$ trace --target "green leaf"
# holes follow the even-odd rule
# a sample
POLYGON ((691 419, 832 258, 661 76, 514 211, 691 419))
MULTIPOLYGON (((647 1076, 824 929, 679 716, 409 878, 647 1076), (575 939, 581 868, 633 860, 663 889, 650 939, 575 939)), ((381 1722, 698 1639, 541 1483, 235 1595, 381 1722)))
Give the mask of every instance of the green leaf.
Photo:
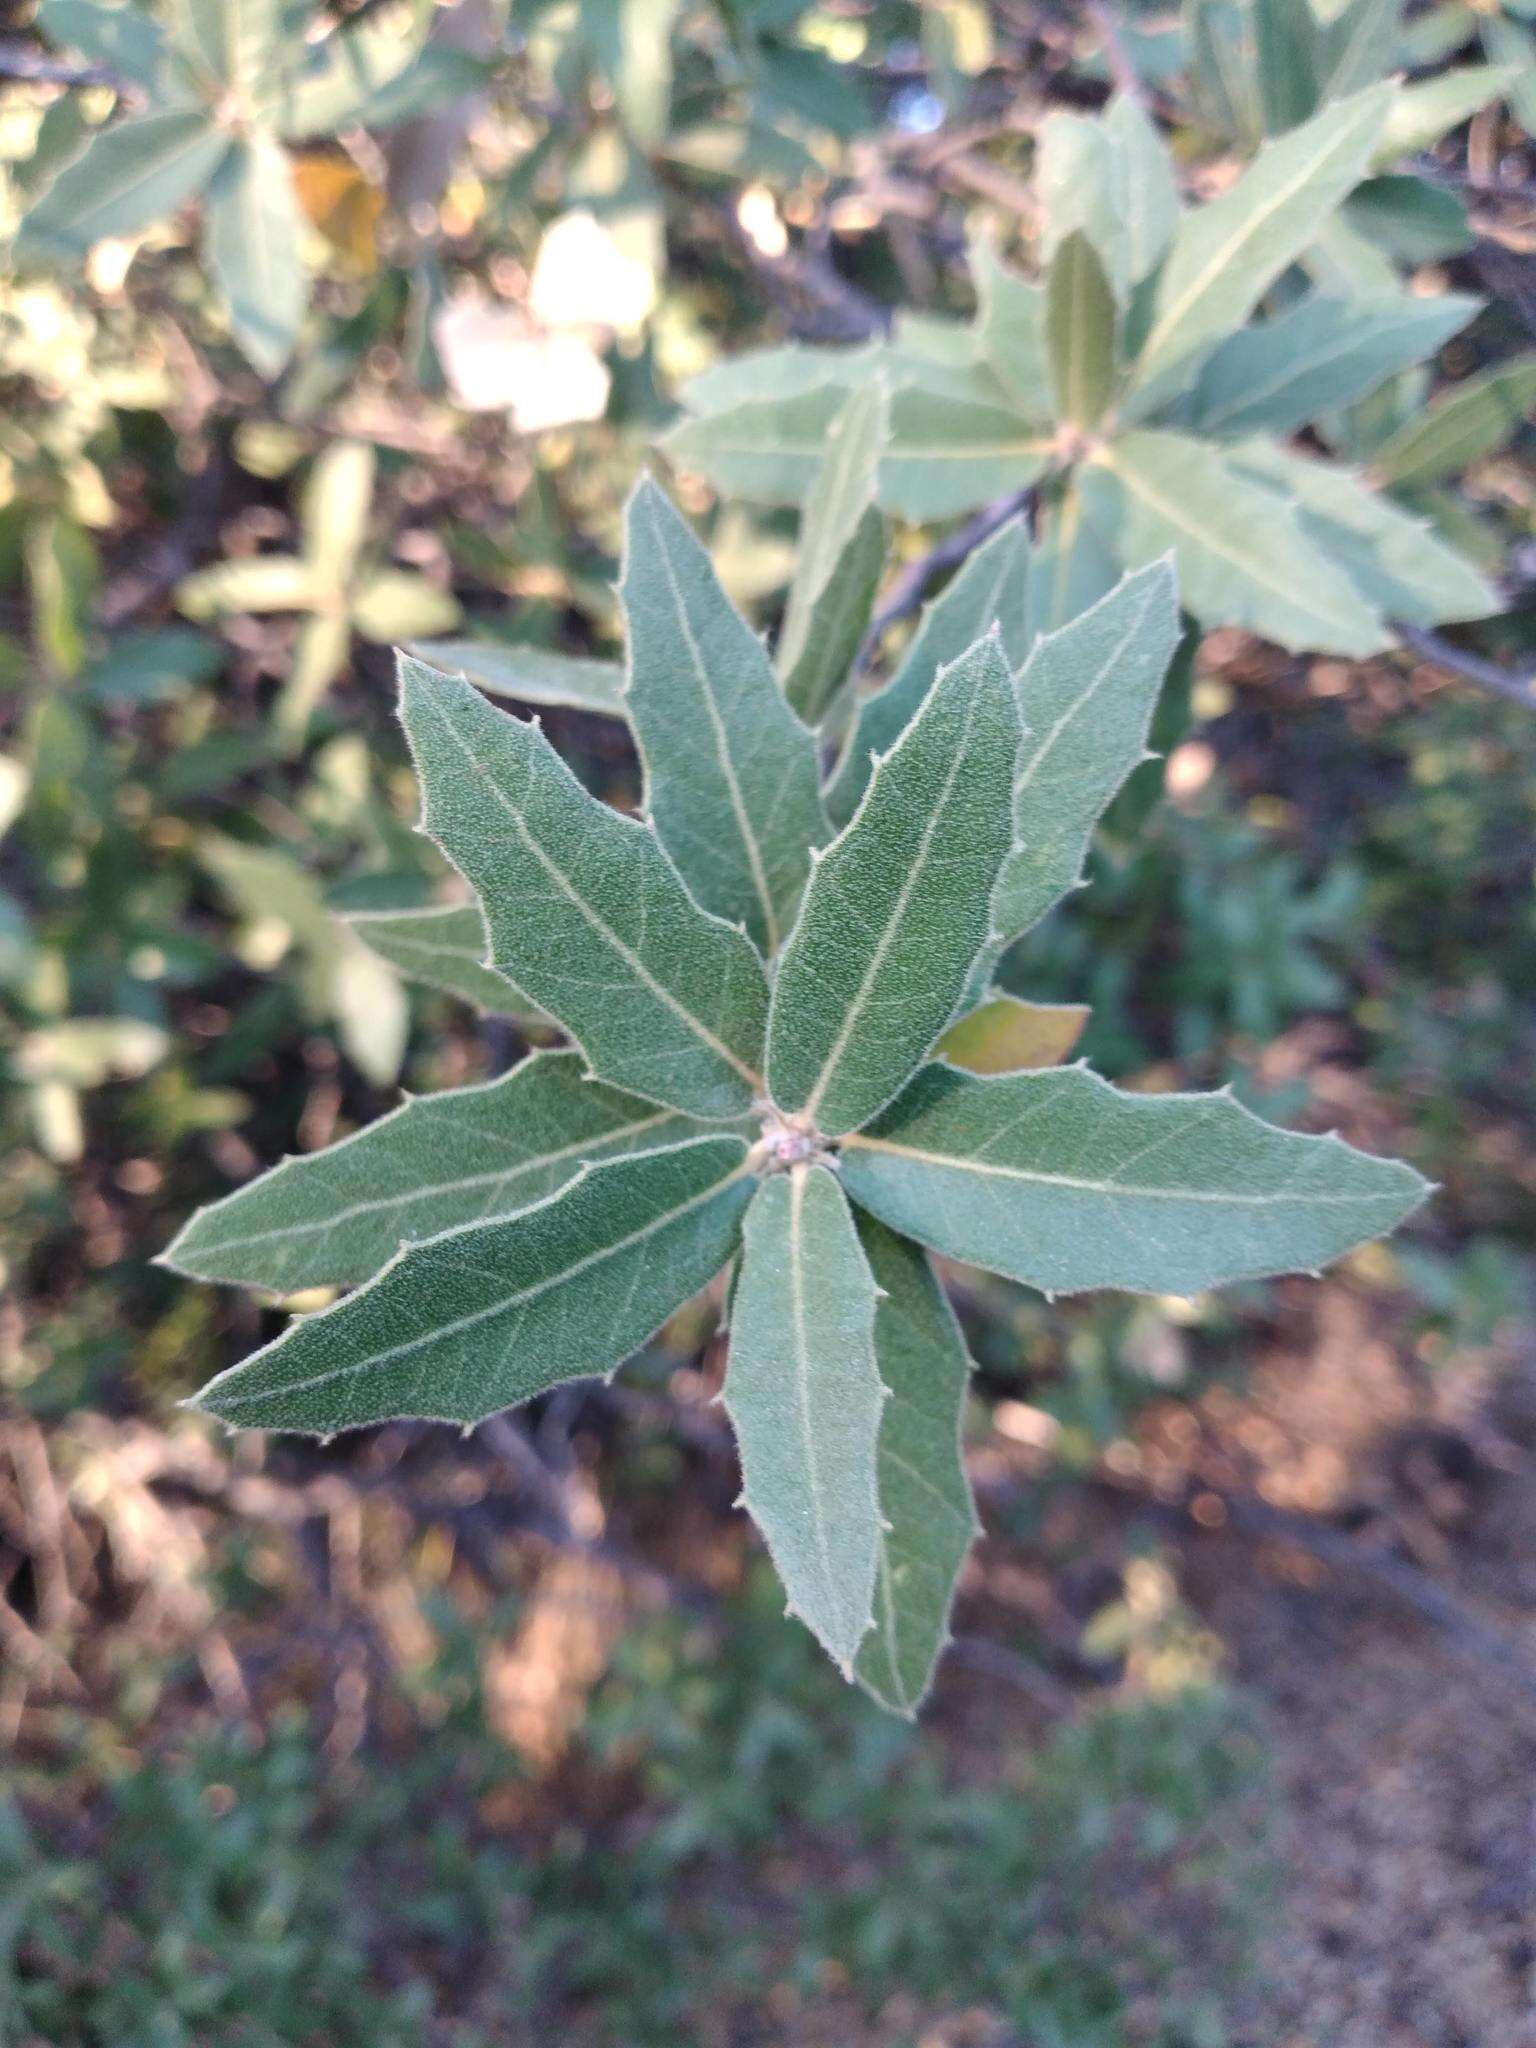
POLYGON ((503 976, 486 965, 487 941, 483 918, 476 904, 352 912, 345 919, 358 939, 406 978, 460 997, 486 1013, 525 1022, 545 1021, 537 1006, 503 976))
POLYGON ((730 1257, 752 1185, 742 1138, 721 1135, 586 1168, 552 1197, 507 1219, 456 1229, 402 1250, 369 1283, 330 1309, 296 1320, 278 1340, 210 1381, 193 1405, 232 1424, 323 1434, 407 1416, 472 1424, 567 1379, 610 1373, 648 1339, 675 1309, 705 1286, 730 1257))
POLYGON ((729 922, 742 924, 765 954, 777 950, 809 872, 811 850, 829 835, 819 793, 816 742, 782 695, 764 647, 722 591, 707 553, 654 481, 639 482, 627 507, 625 558, 620 593, 627 621, 629 670, 624 700, 645 768, 648 811, 662 844, 701 906, 729 922))
POLYGON ((768 1079, 774 1104, 833 1136, 864 1123, 899 1089, 958 1009, 973 963, 988 937, 990 896, 1010 843, 1009 804, 1020 734, 1009 663, 994 633, 941 672, 925 703, 876 771, 850 824, 817 860, 776 978, 769 1028, 768 1079))
POLYGON ((1187 382, 1205 353, 1243 324, 1271 283, 1303 252, 1319 227, 1366 172, 1393 92, 1385 85, 1331 105, 1294 131, 1266 144, 1248 170, 1227 193, 1183 216, 1158 283, 1151 325, 1132 375, 1141 417, 1187 382))
POLYGON ((1086 520, 1081 493, 1069 480, 1043 521, 1043 539, 1036 548, 1030 587, 1029 626, 1031 637, 1056 630, 1072 621, 1110 593, 1120 578, 1120 565, 1101 534, 1086 520))
POLYGON ((624 121, 637 140, 650 149, 659 145, 667 133, 672 91, 672 31, 681 0, 583 0, 582 15, 584 36, 595 50, 614 91, 624 121))
POLYGON ((1340 217, 1343 226, 1392 262, 1408 269, 1443 261, 1472 247, 1474 236, 1464 198, 1457 193, 1431 184, 1411 173, 1374 176, 1357 187, 1343 204, 1340 217))
POLYGON ((732 1301, 729 1357, 722 1397, 737 1437, 743 1473, 743 1502, 764 1536, 794 1613, 810 1628, 847 1676, 871 1624, 880 1534, 877 1452, 885 1394, 875 1359, 876 1288, 836 1176, 823 1166, 801 1164, 762 1182, 745 1216, 743 1261, 732 1301))
POLYGON ((971 245, 970 258, 977 296, 976 339, 984 361, 1027 421, 1039 430, 1051 427, 1054 416, 1045 341, 1045 295, 1042 287, 1029 283, 1002 264, 990 240, 978 237, 971 245))
POLYGON ((1304 531, 1350 577, 1366 599, 1389 618, 1425 625, 1487 617, 1500 611, 1500 597, 1471 563, 1440 539, 1428 522, 1405 511, 1344 466, 1294 454, 1269 442, 1243 444, 1231 452, 1239 472, 1271 486, 1282 498, 1296 506, 1304 531))
POLYGON ((37 24, 52 42, 77 52, 88 62, 152 95, 158 92, 165 53, 165 38, 159 24, 139 6, 102 6, 91 0, 43 0, 37 11, 37 24))
POLYGON ((1167 151, 1155 127, 1135 101, 1121 94, 1100 119, 1057 111, 1047 116, 1040 131, 1038 181, 1045 222, 1042 250, 1048 262, 1074 233, 1081 232, 1099 256, 1118 302, 1126 305, 1135 287, 1151 274, 1166 251, 1178 223, 1179 202, 1167 151))
POLYGON ((185 578, 176 588, 176 603, 188 617, 204 621, 222 614, 309 610, 332 595, 309 561, 286 555, 263 555, 232 558, 217 562, 185 578))
POLYGON ((742 1115, 761 1089, 760 1058, 767 1003, 765 970, 749 939, 697 907, 651 830, 589 796, 536 728, 490 706, 470 685, 401 660, 401 712, 423 787, 423 826, 479 894, 490 936, 492 964, 565 1026, 599 1076, 701 1118, 742 1115))
POLYGON ((956 1579, 979 1528, 962 1459, 961 1426, 971 1364, 957 1321, 925 1253, 865 1214, 858 1217, 859 1238, 881 1296, 875 1316, 875 1355, 879 1375, 890 1397, 881 1416, 877 1461, 882 1529, 878 1551, 873 1630, 860 1646, 854 1676, 883 1706, 909 1717, 917 1713, 949 1635, 949 1619, 956 1579))
POLYGON ((410 642, 405 651, 422 662, 465 677, 481 689, 526 703, 568 707, 613 718, 624 718, 622 666, 616 662, 568 655, 528 645, 456 639, 410 642))
POLYGON ((1082 866, 1096 822, 1126 778, 1144 758, 1153 710, 1180 634, 1178 588, 1169 563, 1163 560, 1127 577, 1090 611, 1036 644, 1015 686, 1025 734, 1017 765, 1013 801, 1014 844, 997 884, 991 915, 1000 941, 1012 941, 1030 929, 1083 879, 1082 866))
POLYGON ((1293 651, 1320 650, 1358 656, 1378 651, 1390 642, 1379 614, 1361 598, 1346 575, 1315 547, 1286 507, 1236 469, 1224 452, 1182 434, 1142 431, 1125 434, 1080 470, 1078 483, 1087 517, 1127 565, 1138 566, 1173 550, 1182 602, 1205 625, 1236 625, 1258 633, 1293 651))
POLYGON ((76 265, 104 238, 133 236, 175 212, 208 183, 232 146, 229 134, 213 125, 206 109, 182 108, 117 122, 94 136, 83 154, 65 168, 23 218, 16 239, 16 262, 76 265))
POLYGON ((935 1057, 972 1073, 987 1075, 1059 1065, 1078 1043, 1091 1012, 1085 1005, 1032 1003, 1002 991, 991 995, 954 1022, 935 1045, 935 1057))
POLYGON ((698 1136, 690 1120, 584 1078, 578 1053, 537 1053, 492 1082, 412 1099, 354 1135, 318 1152, 293 1158, 195 1214, 157 1262, 194 1277, 291 1293, 312 1287, 361 1283, 375 1275, 405 1244, 528 1208, 565 1186, 584 1165, 698 1136))
POLYGON ((1327 410, 1354 402, 1376 388, 1386 377, 1429 356, 1473 317, 1483 302, 1461 294, 1426 299, 1395 293, 1367 299, 1311 295, 1288 313, 1230 336, 1207 360, 1179 423, 1198 433, 1238 439, 1256 432, 1290 434, 1327 410))
POLYGON ((311 564, 318 579, 338 592, 349 584, 367 536, 376 475, 376 456, 371 443, 345 438, 328 444, 311 465, 300 500, 300 521, 304 559, 311 564))
POLYGON ((1404 8, 1403 0, 1350 0, 1317 36, 1318 98, 1336 100, 1375 83, 1395 67, 1404 8))
POLYGON ((409 32, 363 24, 352 29, 336 31, 308 49, 297 75, 286 81, 277 104, 278 126, 286 140, 297 141, 335 133, 341 128, 360 124, 371 100, 411 71, 420 51, 420 32, 413 27, 409 32))
POLYGON ((174 0, 174 12, 179 18, 178 44, 183 51, 195 47, 216 84, 234 90, 246 101, 259 90, 281 63, 286 37, 294 31, 284 0, 174 0))
POLYGON ((1496 98, 1507 93, 1520 76, 1523 66, 1497 64, 1462 66, 1421 81, 1398 86, 1372 167, 1387 169, 1405 157, 1424 151, 1496 98))
POLYGON ((1108 403, 1115 384, 1115 345, 1117 318, 1115 300, 1101 261, 1084 233, 1076 230, 1059 244, 1051 264, 1047 285, 1046 338, 1058 411, 1063 419, 1083 427, 1096 426, 1108 403))
POLYGON ((1466 379, 1377 449, 1372 466, 1377 479, 1390 487, 1415 489, 1459 474, 1500 447, 1525 420, 1536 395, 1536 356, 1530 356, 1466 379))
POLYGON ((939 596, 923 608, 922 618, 890 683, 863 701, 826 794, 828 812, 839 828, 851 818, 873 771, 873 757, 890 749, 926 699, 941 668, 954 661, 997 624, 1007 660, 1016 670, 1028 653, 1032 558, 1027 523, 1017 516, 971 554, 939 596))
POLYGON ((353 627, 365 638, 382 645, 406 644, 419 636, 434 633, 459 623, 460 609, 455 598, 423 575, 393 568, 377 568, 362 578, 351 593, 350 612, 353 627))
MULTIPOLYGON (((891 439, 880 469, 880 503, 885 510, 918 522, 953 516, 1027 485, 1043 472, 1050 454, 1050 441, 996 398, 965 396, 935 384, 897 387, 891 399, 891 439)), ((796 504, 808 494, 825 451, 828 432, 845 399, 842 385, 826 385, 769 403, 746 402, 702 418, 682 420, 660 442, 679 468, 698 470, 725 493, 771 504, 796 504)))
POLYGON ((1528 135, 1536 134, 1536 35, 1521 23, 1495 11, 1479 11, 1477 26, 1485 52, 1492 62, 1513 72, 1514 76, 1505 88, 1505 96, 1514 115, 1528 135))
POLYGON ((234 141, 209 185, 205 240, 211 271, 227 302, 233 335, 254 367, 268 378, 275 377, 292 356, 310 296, 310 278, 302 255, 303 220, 287 155, 279 144, 258 133, 234 141))
MULTIPOLYGON (((680 401, 691 414, 710 415, 728 411, 742 404, 794 399, 812 390, 833 387, 843 394, 861 388, 885 364, 889 351, 877 341, 864 347, 813 347, 795 343, 725 357, 689 378, 680 388, 680 401)), ((829 418, 842 401, 836 394, 828 396, 829 418)))
POLYGON ((790 704, 809 724, 818 724, 845 681, 867 625, 885 558, 885 525, 876 507, 880 462, 889 434, 890 395, 883 379, 877 378, 851 396, 829 429, 826 451, 802 510, 797 559, 776 654, 776 666, 790 704))
POLYGON ((1315 1268, 1392 1229, 1424 1199, 1427 1184, 1407 1165, 1363 1154, 1337 1140, 1291 1134, 1260 1121, 1227 1094, 1151 1096, 1119 1092, 1081 1066, 983 1079, 935 1064, 926 1068, 871 1129, 846 1140, 841 1161, 848 1195, 890 1225, 941 1252, 1053 1294, 1104 1288, 1185 1295, 1235 1280, 1315 1268))

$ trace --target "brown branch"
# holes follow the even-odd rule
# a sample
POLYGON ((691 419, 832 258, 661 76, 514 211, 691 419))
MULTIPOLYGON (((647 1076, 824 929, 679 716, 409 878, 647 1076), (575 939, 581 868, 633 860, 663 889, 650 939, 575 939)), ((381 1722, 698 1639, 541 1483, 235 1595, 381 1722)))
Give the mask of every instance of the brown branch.
POLYGON ((1521 672, 1511 671, 1492 661, 1457 646, 1437 633, 1402 621, 1393 621, 1393 628, 1405 647, 1437 667, 1529 709, 1536 709, 1536 670, 1521 672))

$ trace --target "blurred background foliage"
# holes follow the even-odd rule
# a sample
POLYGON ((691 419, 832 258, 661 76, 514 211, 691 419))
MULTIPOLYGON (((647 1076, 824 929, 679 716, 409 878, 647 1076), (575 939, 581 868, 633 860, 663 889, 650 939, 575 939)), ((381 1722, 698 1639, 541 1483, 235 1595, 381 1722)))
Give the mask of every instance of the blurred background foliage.
MULTIPOLYGON (((1403 1154, 1443 1185, 1408 1236, 1316 1286, 1237 1289, 1220 1300, 1059 1303, 953 1276, 979 1371, 972 1474, 989 1536, 962 1588, 960 1640, 923 1727, 892 1730, 784 1625, 731 1508, 712 1309, 677 1319, 614 1388, 558 1395, 469 1439, 394 1427, 328 1449, 234 1441, 177 1414, 180 1397, 275 1324, 274 1310, 186 1287, 148 1263, 192 1208, 287 1152, 500 1068, 521 1043, 507 1022, 401 980, 337 913, 430 902, 445 876, 412 830, 416 797, 392 717, 391 642, 445 634, 609 659, 620 505, 681 381, 744 348, 880 334, 897 306, 962 317, 972 304, 966 250, 981 231, 1028 259, 1034 137, 1049 110, 1140 96, 1171 139, 1188 199, 1304 115, 1328 85, 1273 37, 1310 1, 1194 0, 1183 11, 1045 0, 21 5, 0 34, 0 2041, 479 2044, 658 2040, 1216 2047, 1348 2039, 1513 2047, 1532 1993, 1516 1935, 1534 1897, 1496 1813, 1535 1689, 1528 1468, 1536 1444, 1536 469, 1524 386, 1466 403, 1536 332, 1529 7, 1370 7, 1379 70, 1407 69, 1419 126, 1335 248, 1366 244, 1395 284, 1490 302, 1430 371, 1392 378, 1337 436, 1358 461, 1421 415, 1432 391, 1469 415, 1418 501, 1497 580, 1503 615, 1358 664, 1208 633, 1164 713, 1164 759, 1120 800, 1095 851, 1093 879, 1008 966, 1034 998, 1094 1005, 1081 1050, 1111 1078, 1152 1086, 1237 1083, 1270 1113, 1403 1154), (1435 1934, 1418 1927, 1386 1864, 1442 1851, 1450 1820, 1392 1804, 1368 1766, 1383 1744, 1444 1780, 1471 1847, 1434 1864, 1435 1934), (1373 1980, 1411 1981, 1409 2032, 1373 1980), (1380 1703, 1434 1696, 1406 1735, 1380 1703)), ((793 565, 794 520, 679 485, 739 601, 765 629, 793 565)), ((639 774, 622 726, 571 708, 543 714, 562 751, 606 797, 632 804, 639 774)), ((875 674, 899 651, 909 606, 874 650, 875 674)))

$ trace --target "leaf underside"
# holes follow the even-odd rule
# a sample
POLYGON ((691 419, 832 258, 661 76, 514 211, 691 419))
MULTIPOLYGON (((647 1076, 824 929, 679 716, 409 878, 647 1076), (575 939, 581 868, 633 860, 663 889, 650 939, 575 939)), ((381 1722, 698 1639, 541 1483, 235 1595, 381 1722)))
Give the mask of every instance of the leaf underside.
POLYGON ((347 925, 366 947, 391 964, 405 979, 453 994, 490 1015, 503 1016, 527 1023, 546 1022, 537 1006, 502 975, 484 964, 488 945, 482 912, 473 904, 352 912, 346 916, 347 925))

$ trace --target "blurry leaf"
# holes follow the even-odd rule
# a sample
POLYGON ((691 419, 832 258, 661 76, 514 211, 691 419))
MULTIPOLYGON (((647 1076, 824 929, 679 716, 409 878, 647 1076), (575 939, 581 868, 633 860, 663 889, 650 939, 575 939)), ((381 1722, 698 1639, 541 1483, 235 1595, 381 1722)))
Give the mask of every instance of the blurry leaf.
POLYGON ((100 239, 136 235, 172 214, 207 185, 232 148, 229 133, 212 125, 206 110, 189 108, 149 114, 121 121, 95 134, 82 155, 64 169, 24 217, 16 238, 16 261, 23 267, 32 263, 78 265, 100 239))
POLYGON ((628 502, 621 598, 627 624, 629 662, 625 701, 646 773, 646 811, 663 846, 702 908, 746 930, 766 955, 776 950, 794 913, 815 849, 829 836, 819 794, 817 747, 778 687, 766 650, 720 588, 707 553, 657 485, 647 476, 638 483, 628 502))
POLYGON ((889 435, 889 392, 879 377, 851 396, 829 429, 825 454, 802 509, 797 560, 776 652, 776 665, 789 702, 809 724, 818 725, 845 681, 867 625, 885 558, 885 526, 876 506, 880 463, 889 435))
POLYGON ((291 1293, 318 1286, 355 1284, 373 1277, 405 1244, 523 1209, 557 1192, 587 1164, 699 1135, 689 1120, 586 1079, 579 1054, 537 1053, 492 1082, 412 1099, 363 1130, 319 1152, 293 1158, 196 1214, 157 1262, 191 1276, 291 1293))
POLYGON ((933 1056, 972 1073, 987 1075, 1054 1066, 1065 1060, 1076 1046, 1091 1014, 1088 1006, 1072 1004, 1036 1004, 1006 993, 995 993, 957 1020, 936 1043, 933 1056))
POLYGON ((1430 355, 1472 318, 1482 302, 1463 295, 1419 298, 1401 294, 1372 299, 1335 299, 1313 294, 1286 314, 1231 335, 1207 360, 1180 423, 1200 433, 1236 438, 1261 430, 1285 436, 1329 409, 1354 402, 1395 372, 1430 355))
POLYGON ((839 828, 851 818, 871 775, 874 755, 888 752, 930 693, 941 667, 950 665, 997 624, 1005 657, 1015 669, 1022 664, 1029 647, 1028 623, 1032 557, 1027 523, 1019 516, 971 552, 941 594, 924 608, 920 622, 892 679, 883 689, 864 699, 825 796, 830 816, 839 828))
POLYGON ((612 85, 624 121, 641 144, 653 148, 662 142, 669 124, 672 81, 672 31, 682 0, 582 0, 582 29, 612 85))
POLYGON ((234 1425, 327 1433, 397 1417, 415 1416, 471 1423, 568 1379, 611 1373, 681 1305, 708 1283, 733 1252, 752 1181, 743 1171, 744 1141, 720 1135, 592 1167, 545 1201, 509 1219, 455 1229, 404 1250, 373 1279, 331 1309, 296 1320, 278 1340, 208 1383, 196 1405, 234 1425))
POLYGON ((31 784, 31 774, 25 762, 14 755, 0 754, 0 837, 4 836, 20 813, 31 784))
POLYGON ((37 26, 55 43, 76 51, 88 62, 154 95, 158 90, 165 45, 160 25, 139 6, 94 4, 94 0, 42 0, 37 12, 37 26))
POLYGON ((1010 797, 1021 735, 1011 672, 997 637, 989 634, 939 675, 922 707, 878 766, 848 827, 817 860, 776 976, 769 1030, 768 1075, 772 1101, 831 1137, 857 1127, 889 1101, 955 1015, 988 932, 991 891, 1011 844, 1010 797))
POLYGON ((312 464, 301 495, 299 518, 304 556, 321 582, 336 589, 347 585, 366 539, 374 489, 376 461, 373 445, 359 440, 338 440, 326 445, 312 464))
POLYGON ((602 1078, 701 1117, 732 1118, 745 1112, 762 1087, 758 1070, 768 997, 762 963, 747 937, 699 910, 650 829, 610 809, 584 791, 538 729, 491 706, 468 685, 405 659, 401 663, 401 712, 423 789, 422 826, 476 890, 485 912, 493 964, 567 1029, 602 1078))
POLYGON ((58 678, 77 674, 85 659, 90 612, 99 580, 99 564, 94 544, 83 530, 63 514, 32 520, 25 530, 24 551, 27 591, 31 603, 33 635, 48 671, 58 678))
POLYGON ((962 1458, 961 1424, 971 1365, 962 1334, 926 1254, 867 1215, 857 1218, 860 1241, 880 1294, 875 1317, 876 1368, 888 1395, 880 1420, 877 1462, 881 1521, 873 1629, 860 1646, 854 1675, 877 1700, 898 1714, 915 1715, 949 1635, 949 1618, 955 1583, 972 1542, 980 1531, 962 1458))
POLYGON ((1045 331, 1058 412, 1063 419, 1085 428, 1096 425, 1108 404, 1115 382, 1116 305, 1104 269, 1091 243, 1081 231, 1075 231, 1058 245, 1049 270, 1046 300, 1045 331))
POLYGON ((97 702, 133 704, 161 703, 183 696, 195 686, 211 681, 223 666, 224 652, 216 638, 190 628, 173 626, 122 633, 113 639, 105 653, 87 666, 81 677, 81 688, 97 702))
POLYGON ((259 134, 235 139, 208 187, 206 241, 210 269, 228 303, 232 333, 246 356, 265 377, 275 377, 291 357, 309 300, 310 282, 301 247, 302 217, 286 154, 278 144, 259 134))
POLYGON ((346 668, 351 647, 352 619, 339 603, 332 608, 315 611, 303 621, 295 641, 288 673, 275 706, 274 727, 282 744, 300 746, 306 736, 313 713, 336 677, 346 668))
POLYGON ((409 1034, 410 1008, 396 975, 379 955, 359 943, 338 945, 332 969, 329 1001, 342 1047, 368 1079, 381 1087, 398 1078, 409 1034))
POLYGON ((29 1082, 57 1082, 89 1090, 114 1079, 137 1079, 168 1054, 171 1044, 169 1034, 158 1026, 132 1017, 89 1017, 62 1020, 24 1033, 10 1059, 15 1076, 29 1082))
POLYGON ((1316 1268, 1397 1226, 1425 1198, 1427 1184, 1407 1165, 1360 1152, 1335 1139, 1292 1134, 1263 1123, 1226 1094, 1155 1096, 1119 1092, 1080 1066, 982 1079, 943 1065, 929 1065, 871 1128, 848 1138, 841 1157, 848 1195, 895 1229, 941 1252, 1053 1294, 1103 1288, 1188 1295, 1242 1278, 1316 1268))
POLYGON ((214 80, 248 100, 272 75, 280 63, 286 36, 292 33, 291 10, 282 0, 175 0, 182 32, 178 39, 184 49, 189 36, 209 64, 214 80))
POLYGON ((542 235, 529 284, 527 307, 533 318, 548 328, 597 327, 631 334, 640 330, 653 308, 658 288, 654 258, 638 254, 634 239, 622 236, 615 224, 600 222, 591 211, 580 207, 558 217, 542 235))
POLYGON ((1435 402, 1422 417, 1404 427, 1376 451, 1372 467, 1379 481, 1393 488, 1415 488, 1456 475, 1502 446, 1525 420, 1536 395, 1536 355, 1470 377, 1435 402))
POLYGON ((509 643, 453 639, 410 643, 406 651, 422 661, 450 673, 461 673, 482 689, 529 704, 566 706, 618 719, 627 716, 623 700, 623 670, 619 663, 563 654, 540 648, 509 643))
POLYGON ((1243 626, 1293 651, 1322 650, 1357 656, 1379 651, 1388 641, 1380 616, 1269 492, 1245 479, 1221 451, 1184 435, 1145 431, 1127 433, 1082 468, 1078 483, 1090 520, 1128 566, 1141 566, 1173 550, 1182 602, 1201 620, 1243 626))
POLYGON ((1406 512, 1355 473, 1336 464, 1299 458, 1264 441, 1232 450, 1234 463, 1243 473, 1271 485, 1299 509, 1303 526, 1331 560, 1342 567, 1369 601, 1388 617, 1425 625, 1493 616, 1502 608, 1498 594, 1466 560, 1441 541, 1425 521, 1406 512))
POLYGON ((846 1675, 871 1624, 880 1529, 877 1447, 886 1395, 875 1360, 876 1287, 837 1178, 826 1166, 799 1164, 760 1183, 743 1220, 744 1252, 731 1306, 731 1344, 722 1398, 737 1439, 743 1475, 742 1502, 763 1534, 795 1615, 809 1627, 846 1675))
POLYGON ((311 154, 291 161, 293 183, 302 212, 355 274, 370 277, 378 266, 378 231, 385 204, 384 194, 348 159, 311 154))
POLYGON ((487 1013, 529 1023, 543 1021, 537 1007, 499 973, 484 964, 488 945, 481 912, 474 904, 459 906, 427 906, 410 909, 351 912, 346 919, 357 939, 390 963, 404 978, 452 993, 487 1013))
POLYGON ((400 644, 422 636, 445 632, 460 622, 461 612, 456 599, 420 574, 385 567, 366 575, 356 588, 351 601, 352 620, 356 630, 366 638, 383 645, 400 644))
POLYGON ((1504 90, 1508 103, 1527 135, 1536 134, 1536 34, 1497 9, 1479 10, 1478 29, 1485 52, 1491 61, 1513 74, 1504 90))
POLYGON ((1377 82, 1396 66, 1404 0, 1347 0, 1347 4, 1337 7, 1316 40, 1318 91, 1319 99, 1338 99, 1377 82))
POLYGON ((388 27, 366 23, 333 33, 307 48, 304 65, 278 104, 278 123, 283 136, 290 141, 335 134, 338 130, 367 123, 380 127, 422 111, 444 97, 475 90, 485 77, 485 65, 459 51, 443 48, 423 51, 418 27, 403 33, 388 27))
POLYGON ((1319 227, 1366 172, 1388 108, 1393 88, 1379 87, 1329 106, 1299 128, 1265 145, 1251 166, 1227 193, 1183 216, 1159 279, 1150 328, 1133 372, 1133 387, 1140 392, 1142 413, 1185 383, 1208 350, 1245 321, 1268 286, 1306 247, 1319 227))
POLYGON ((1465 65, 1424 80, 1400 85, 1393 100, 1372 167, 1384 171, 1405 157, 1427 149, 1491 101, 1508 91, 1522 70, 1513 64, 1465 65))
POLYGON ((1102 261, 1116 298, 1122 305, 1162 259, 1179 221, 1178 196, 1167 151, 1155 127, 1135 100, 1118 95, 1101 118, 1056 111, 1047 116, 1040 131, 1038 182, 1046 222, 1041 252, 1049 263, 1070 235, 1080 231, 1102 261))
POLYGON ((306 610, 318 604, 328 594, 324 583, 311 563, 294 556, 273 554, 235 558, 213 564, 188 576, 176 587, 177 606, 192 619, 208 619, 222 614, 306 610))
POLYGON ((1061 493, 1035 553, 1029 588, 1028 639, 1066 626, 1109 594, 1121 578, 1120 564, 1103 537, 1085 516, 1081 493, 1070 484, 1061 493))
POLYGON ((1464 200, 1458 194, 1432 186, 1414 175, 1378 175, 1356 188, 1344 204, 1341 217, 1345 225, 1369 244, 1410 268, 1445 259, 1470 247, 1474 239, 1464 200))

